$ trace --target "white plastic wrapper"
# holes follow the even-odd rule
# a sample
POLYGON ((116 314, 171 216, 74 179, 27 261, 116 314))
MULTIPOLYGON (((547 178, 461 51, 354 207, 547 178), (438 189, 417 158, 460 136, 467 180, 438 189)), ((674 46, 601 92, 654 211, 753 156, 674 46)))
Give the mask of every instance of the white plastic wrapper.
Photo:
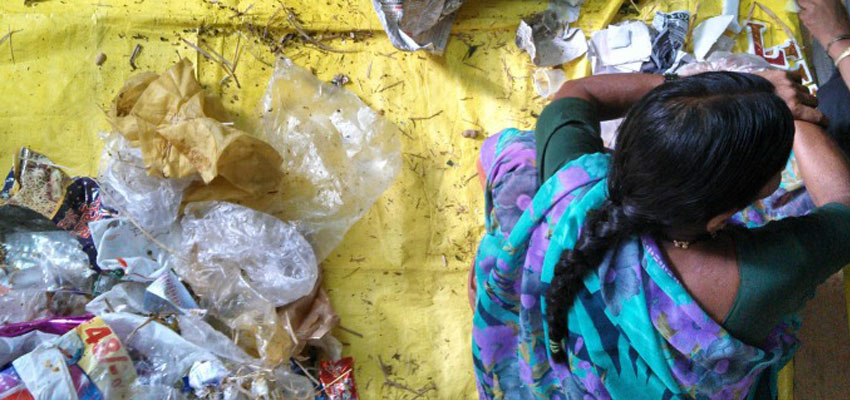
MULTIPOLYGON (((92 239, 97 250, 97 262, 100 268, 107 270, 121 270, 124 274, 124 279, 142 282, 149 282, 154 280, 168 269, 166 262, 171 256, 159 246, 148 238, 141 230, 128 219, 124 217, 112 218, 88 223, 92 239)), ((179 242, 180 234, 176 223, 169 232, 161 231, 154 234, 158 241, 172 246, 179 242)))
POLYGON ((155 321, 145 322, 149 319, 143 316, 126 313, 107 313, 99 316, 109 326, 127 348, 132 359, 137 373, 137 378, 134 385, 145 386, 172 386, 188 374, 195 363, 206 362, 217 364, 216 368, 224 368, 220 361, 211 353, 202 347, 192 344, 167 327, 155 321))
POLYGON ((0 365, 5 365, 30 352, 43 343, 50 342, 60 335, 46 333, 35 330, 13 337, 0 337, 0 365))
POLYGON ((318 260, 323 260, 339 244, 347 230, 369 210, 376 200, 394 181, 401 168, 401 150, 399 129, 365 104, 352 92, 321 81, 307 70, 295 65, 289 59, 279 59, 262 102, 262 138, 272 145, 283 157, 283 169, 286 175, 279 200, 268 209, 263 210, 284 220, 293 222, 313 246, 318 260))
POLYGON ((184 191, 194 179, 190 178, 178 179, 169 179, 150 176, 146 173, 140 148, 133 148, 120 134, 112 133, 104 137, 105 145, 102 155, 98 180, 104 193, 104 205, 116 209, 122 213, 127 213, 144 229, 153 233, 167 231, 176 220, 184 191))
POLYGON ((138 282, 121 282, 112 287, 110 290, 103 293, 92 300, 86 306, 86 311, 93 314, 98 315, 113 312, 144 314, 148 313, 144 306, 144 298, 146 285, 138 282))
POLYGON ((318 276, 317 262, 311 246, 298 232, 293 225, 284 222, 273 216, 228 202, 201 202, 187 204, 181 224, 183 231, 183 248, 191 252, 190 259, 194 259, 204 268, 239 270, 242 279, 266 300, 277 306, 282 306, 309 294, 318 276))
POLYGON ((39 232, 16 232, 8 233, 0 237, 0 246, 6 255, 0 264, 0 285, 16 289, 41 289, 47 291, 67 290, 74 291, 87 291, 91 286, 94 271, 90 269, 88 257, 77 240, 68 231, 56 231, 39 232))
POLYGON ((181 335, 184 339, 196 345, 204 348, 223 360, 233 363, 242 364, 249 364, 257 362, 225 335, 211 327, 210 325, 198 317, 189 315, 182 315, 177 318, 181 335))

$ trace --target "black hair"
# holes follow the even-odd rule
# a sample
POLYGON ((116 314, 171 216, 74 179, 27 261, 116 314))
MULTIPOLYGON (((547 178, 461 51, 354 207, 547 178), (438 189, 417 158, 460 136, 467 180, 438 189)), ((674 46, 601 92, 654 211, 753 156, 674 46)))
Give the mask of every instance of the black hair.
POLYGON ((784 102, 774 94, 775 88, 770 82, 756 75, 728 72, 709 72, 665 83, 653 89, 630 109, 620 127, 607 181, 608 197, 601 207, 589 213, 581 229, 575 246, 561 255, 546 295, 548 330, 553 360, 562 361, 567 357, 560 342, 568 335, 567 314, 583 285, 584 276, 597 268, 609 250, 617 248, 621 240, 639 234, 660 235, 665 228, 704 225, 713 217, 729 210, 743 208, 757 199, 759 192, 786 164, 793 144, 794 126, 792 114, 784 102))

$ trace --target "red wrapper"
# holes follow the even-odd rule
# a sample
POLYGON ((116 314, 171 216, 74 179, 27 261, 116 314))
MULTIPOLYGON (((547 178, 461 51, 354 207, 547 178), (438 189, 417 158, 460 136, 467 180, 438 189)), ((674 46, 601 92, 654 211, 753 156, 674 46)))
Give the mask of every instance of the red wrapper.
POLYGON ((320 364, 319 379, 323 386, 323 391, 328 400, 359 400, 353 373, 353 358, 346 357, 336 362, 330 361, 322 361, 320 364))

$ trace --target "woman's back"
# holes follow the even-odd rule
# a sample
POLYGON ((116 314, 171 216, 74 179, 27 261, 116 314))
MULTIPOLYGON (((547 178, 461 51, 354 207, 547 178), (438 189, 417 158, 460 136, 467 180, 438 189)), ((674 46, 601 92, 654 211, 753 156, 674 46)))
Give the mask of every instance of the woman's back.
MULTIPOLYGON (((487 141, 481 155, 488 173, 487 230, 476 261, 475 274, 479 282, 473 336, 473 350, 481 396, 511 398, 572 396, 669 398, 712 397, 744 398, 766 370, 772 378, 795 349, 794 331, 797 323, 789 312, 803 300, 818 279, 850 254, 833 249, 820 258, 806 255, 825 246, 830 237, 850 237, 850 208, 839 205, 819 209, 809 216, 750 231, 740 226, 722 230, 728 217, 766 191, 787 159, 793 133, 783 110, 760 81, 752 81, 766 96, 740 91, 751 82, 731 75, 708 77, 698 84, 724 86, 719 93, 743 93, 740 98, 708 94, 715 106, 692 97, 668 106, 689 116, 677 131, 664 126, 651 126, 620 141, 613 159, 602 152, 598 120, 608 112, 594 107, 593 100, 565 99, 555 101, 541 115, 535 137, 526 132, 508 131, 487 141), (690 132, 687 124, 721 124, 731 121, 737 129, 690 132), (779 112, 772 122, 759 120, 752 107, 779 112), (823 232, 814 241, 801 236, 813 229, 823 232), (770 268, 788 277, 770 278, 770 268), (804 269, 818 261, 816 271, 804 269), (717 230, 716 239, 703 233, 717 230), (777 241, 776 231, 785 231, 777 241)), ((645 107, 631 122, 656 119, 670 109, 645 107)), ((647 103, 675 100, 678 92, 670 89, 647 103)))

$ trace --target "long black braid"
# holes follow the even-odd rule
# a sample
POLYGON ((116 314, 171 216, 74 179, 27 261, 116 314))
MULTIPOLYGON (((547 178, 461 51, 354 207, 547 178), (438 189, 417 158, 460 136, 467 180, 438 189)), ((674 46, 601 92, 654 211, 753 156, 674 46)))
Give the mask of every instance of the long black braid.
POLYGON ((587 215, 574 248, 563 252, 546 295, 546 310, 551 354, 554 361, 563 362, 567 355, 562 343, 569 334, 567 314, 584 285, 583 280, 586 275, 596 270, 610 249, 616 249, 621 241, 638 234, 658 234, 662 229, 672 227, 704 226, 710 218, 732 209, 741 209, 756 199, 760 191, 784 166, 788 159, 793 141, 793 118, 785 103, 774 94, 774 88, 768 81, 755 75, 725 72, 710 72, 666 83, 654 89, 633 106, 620 126, 616 146, 608 176, 608 200, 587 215))

